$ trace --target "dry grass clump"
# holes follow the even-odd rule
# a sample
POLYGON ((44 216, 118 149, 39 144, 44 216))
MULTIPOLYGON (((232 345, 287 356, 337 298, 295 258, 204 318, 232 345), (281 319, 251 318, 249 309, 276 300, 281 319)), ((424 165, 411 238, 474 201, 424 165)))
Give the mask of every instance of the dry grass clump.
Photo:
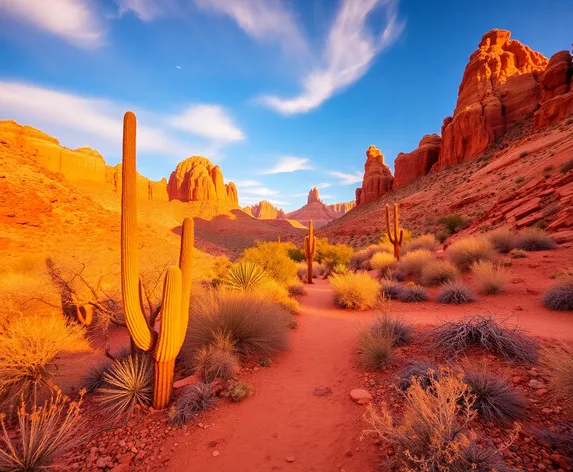
POLYGON ((41 471, 50 469, 54 458, 68 451, 85 440, 87 435, 84 421, 80 418, 80 410, 83 392, 78 401, 72 402, 59 391, 41 406, 34 405, 29 409, 24 401, 17 410, 18 428, 17 434, 9 434, 4 415, 0 414, 1 437, 3 444, 0 450, 0 470, 4 471, 27 472, 41 471))
POLYGON ((516 248, 514 249, 512 249, 509 253, 510 257, 515 259, 520 258, 526 258, 527 256, 527 252, 522 249, 516 248))
POLYGON ((492 260, 494 256, 493 248, 489 240, 484 237, 468 237, 456 241, 447 249, 446 254, 453 263, 461 270, 468 270, 473 263, 485 260, 492 260))
POLYGON ((432 286, 441 285, 447 282, 455 280, 459 277, 459 272, 455 265, 446 260, 434 260, 424 266, 421 273, 421 284, 428 286, 432 286))
POLYGON ((365 273, 356 273, 348 272, 344 274, 335 274, 330 278, 330 282, 334 290, 334 301, 335 305, 341 308, 355 310, 373 308, 377 304, 380 285, 377 281, 365 273))
POLYGON ((429 298, 427 293, 423 287, 410 282, 402 287, 398 295, 398 300, 405 302, 418 302, 425 301, 429 298))
POLYGON ((517 247, 523 250, 530 251, 538 251, 555 249, 557 246, 556 242, 548 235, 543 230, 534 228, 535 229, 530 229, 523 232, 518 236, 517 247))
POLYGON ((294 282, 296 283, 291 283, 287 288, 288 294, 292 297, 298 297, 302 296, 306 294, 305 285, 299 282, 294 282))
POLYGON ((472 264, 471 269, 474 280, 479 288, 479 292, 487 294, 496 294, 502 292, 508 281, 508 277, 504 267, 491 261, 486 261, 482 260, 472 264))
POLYGON ((317 238, 316 260, 320 263, 325 265, 329 269, 331 269, 337 265, 341 264, 347 267, 349 266, 351 258, 354 252, 350 246, 343 244, 330 244, 327 238, 317 238))
POLYGON ((402 285, 396 281, 389 279, 382 279, 380 282, 380 294, 383 299, 388 300, 398 299, 400 293, 402 289, 402 285))
POLYGON ((264 270, 267 274, 281 285, 285 287, 295 279, 297 275, 297 263, 288 256, 289 245, 276 242, 259 242, 256 246, 245 250, 239 262, 250 262, 255 264, 264 270))
POLYGON ((51 379, 57 368, 58 357, 65 353, 90 351, 89 343, 85 340, 85 330, 80 326, 74 323, 68 323, 61 316, 54 316, 45 317, 35 316, 15 317, 0 329, 0 402, 7 402, 12 403, 14 399, 22 398, 27 402, 34 399, 41 389, 51 389, 51 379))
MULTIPOLYGON (((306 281, 308 270, 306 262, 297 264, 297 275, 300 280, 306 281)), ((324 274, 325 270, 324 266, 315 261, 312 266, 313 278, 316 278, 324 274)))
POLYGON ((255 290, 264 282, 269 278, 263 268, 252 262, 242 262, 231 265, 228 269, 226 275, 221 278, 221 283, 230 288, 238 290, 247 291, 255 290))
POLYGON ((524 335, 522 330, 516 325, 512 327, 508 326, 507 320, 496 320, 490 315, 475 315, 458 321, 446 322, 433 330, 434 346, 443 351, 446 355, 454 357, 472 347, 480 347, 492 353, 500 355, 507 360, 531 364, 536 362, 538 356, 539 346, 534 340, 524 335))
POLYGON ((405 404, 403 416, 400 422, 393 417, 387 405, 382 403, 379 413, 369 404, 365 417, 371 428, 364 432, 377 435, 381 440, 391 443, 398 455, 395 465, 402 470, 439 471, 471 471, 473 467, 463 468, 467 450, 472 442, 467 426, 477 416, 472 407, 474 398, 469 393, 461 375, 454 375, 446 371, 441 371, 439 379, 433 378, 431 389, 424 388, 415 376, 412 384, 404 394, 405 404))
POLYGON ((420 274, 424 266, 435 260, 435 253, 426 249, 415 249, 408 253, 403 257, 401 259, 398 266, 401 271, 407 275, 411 275, 420 274))
POLYGON ((411 324, 399 317, 392 317, 385 313, 383 314, 377 314, 376 316, 369 326, 367 330, 376 336, 382 336, 390 338, 392 341, 393 346, 402 346, 410 343, 413 333, 413 328, 411 324))
POLYGON ((415 250, 422 249, 428 250, 434 253, 438 247, 439 247, 440 243, 433 234, 425 234, 407 241, 404 245, 404 254, 415 250))
POLYGON ((555 310, 564 311, 573 310, 573 275, 569 274, 565 272, 560 278, 545 294, 542 301, 544 306, 550 309, 555 310))
POLYGON ((229 384, 226 389, 228 395, 231 400, 235 402, 239 402, 247 397, 252 395, 253 391, 251 385, 244 381, 234 381, 229 384))
POLYGON ((360 361, 364 368, 374 371, 379 370, 388 365, 392 357, 393 340, 390 335, 378 334, 368 329, 361 332, 359 336, 359 343, 360 361))
POLYGON ((97 389, 98 400, 106 416, 113 419, 129 417, 136 407, 147 407, 151 404, 153 388, 153 369, 151 360, 149 355, 143 353, 142 355, 130 356, 125 359, 115 361, 109 369, 103 375, 103 385, 97 389))
POLYGON ((413 361, 408 363, 402 370, 399 375, 399 381, 398 386, 401 390, 405 391, 412 386, 414 380, 415 378, 422 388, 427 389, 431 386, 434 380, 439 379, 440 372, 436 362, 429 360, 421 360, 419 361, 413 361))
POLYGON ((516 248, 518 240, 518 235, 506 227, 502 227, 488 233, 486 235, 492 245, 496 251, 500 253, 505 254, 516 248))
POLYGON ((195 352, 200 348, 215 344, 221 336, 228 338, 233 344, 235 352, 240 355, 251 354, 258 354, 268 356, 285 349, 287 345, 289 325, 292 317, 283 307, 254 293, 218 291, 211 291, 193 301, 192 311, 193 315, 190 319, 187 335, 182 351, 182 356, 190 366, 193 362, 195 352))
POLYGON ((218 378, 225 382, 233 379, 236 375, 237 370, 239 366, 239 361, 237 357, 233 352, 233 347, 231 342, 229 342, 229 348, 224 348, 218 347, 217 344, 210 346, 205 346, 199 349, 195 355, 195 372, 201 377, 203 381, 208 383, 213 382, 218 378))
POLYGON ((508 425, 519 419, 523 418, 525 410, 525 404, 523 400, 516 390, 514 390, 505 377, 483 370, 473 370, 465 373, 464 380, 468 386, 470 391, 474 396, 473 408, 487 421, 508 425))
POLYGON ((573 346, 563 343, 553 348, 544 350, 542 357, 542 362, 549 380, 549 388, 556 399, 563 402, 569 406, 573 406, 573 346))
POLYGON ((181 426, 186 424, 200 413, 209 409, 216 401, 214 392, 211 384, 199 382, 185 387, 183 393, 171 407, 169 411, 169 417, 176 425, 181 426))
POLYGON ((462 304, 476 301, 476 298, 471 288, 460 280, 455 280, 453 281, 447 282, 441 286, 436 299, 439 303, 450 304, 462 304))
POLYGON ((375 270, 379 271, 380 275, 386 274, 395 264, 395 260, 393 255, 386 252, 376 252, 370 260, 370 267, 375 270))
POLYGON ((369 261, 373 254, 369 249, 364 249, 354 253, 351 258, 349 265, 351 269, 355 271, 360 269, 367 270, 371 270, 370 266, 369 261))

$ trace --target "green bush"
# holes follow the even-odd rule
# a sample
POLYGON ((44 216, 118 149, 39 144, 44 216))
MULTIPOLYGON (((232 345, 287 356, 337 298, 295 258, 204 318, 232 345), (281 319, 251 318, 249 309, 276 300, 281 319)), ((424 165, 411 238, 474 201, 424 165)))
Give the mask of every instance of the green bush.
POLYGON ((341 264, 345 266, 349 266, 351 258, 353 254, 353 250, 351 247, 344 244, 333 244, 329 243, 327 238, 317 238, 317 247, 315 260, 320 263, 332 268, 337 265, 341 264))
POLYGON ((444 216, 439 219, 439 223, 445 226, 446 229, 452 234, 457 232, 464 228, 467 224, 466 220, 459 214, 453 214, 444 216))
POLYGON ((298 248, 293 248, 295 249, 289 249, 287 252, 289 257, 295 262, 299 263, 304 261, 305 260, 305 256, 304 251, 298 248))

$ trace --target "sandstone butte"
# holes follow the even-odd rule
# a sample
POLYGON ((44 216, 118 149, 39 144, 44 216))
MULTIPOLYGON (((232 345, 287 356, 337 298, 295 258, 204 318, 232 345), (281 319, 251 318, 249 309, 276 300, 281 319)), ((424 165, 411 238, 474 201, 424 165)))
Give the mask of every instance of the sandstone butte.
POLYGON ((510 39, 510 31, 493 29, 484 35, 476 51, 471 54, 463 75, 453 116, 444 119, 440 137, 436 134, 424 136, 415 150, 409 153, 399 153, 395 161, 395 176, 392 183, 392 175, 383 168, 383 159, 376 153, 367 152, 364 180, 361 188, 356 191, 356 204, 361 205, 380 198, 391 189, 399 189, 434 170, 441 169, 466 161, 476 159, 507 134, 514 125, 531 120, 533 129, 538 130, 554 124, 573 114, 573 63, 571 54, 567 51, 559 51, 549 59, 518 41, 510 39))
MULTIPOLYGON (((109 167, 101 154, 90 148, 81 148, 73 150, 61 146, 58 140, 41 131, 29 126, 23 126, 13 121, 0 121, 0 139, 18 149, 50 171, 74 183, 83 182, 110 186, 115 192, 121 192, 121 164, 109 167)), ((225 202, 238 206, 238 197, 236 185, 231 182, 225 186, 220 167, 213 165, 207 158, 194 156, 182 161, 171 175, 168 183, 165 178, 159 181, 153 181, 139 174, 137 178, 137 193, 139 198, 160 201, 174 200, 206 202, 225 202)))
POLYGON ((309 191, 307 203, 299 209, 287 214, 286 217, 306 225, 309 220, 313 220, 315 227, 320 227, 341 216, 354 207, 355 202, 337 203, 329 205, 326 204, 320 199, 318 187, 315 187, 309 191))
POLYGON ((255 218, 262 219, 285 219, 285 212, 281 209, 276 208, 274 205, 266 200, 263 200, 257 204, 243 208, 243 212, 244 211, 255 218))

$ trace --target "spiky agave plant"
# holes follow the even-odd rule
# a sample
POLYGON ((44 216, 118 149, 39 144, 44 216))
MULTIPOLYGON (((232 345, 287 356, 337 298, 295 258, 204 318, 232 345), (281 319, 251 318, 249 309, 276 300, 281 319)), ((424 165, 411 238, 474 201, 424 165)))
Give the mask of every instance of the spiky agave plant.
POLYGON ((103 386, 97 389, 99 396, 99 401, 106 414, 115 419, 130 415, 137 406, 147 407, 151 404, 153 392, 153 374, 151 360, 147 354, 126 357, 125 359, 115 361, 111 367, 103 376, 103 386))
POLYGON ((259 266, 252 262, 243 262, 234 264, 230 267, 226 276, 222 280, 223 284, 231 288, 243 291, 248 291, 252 290, 268 279, 267 273, 259 266))

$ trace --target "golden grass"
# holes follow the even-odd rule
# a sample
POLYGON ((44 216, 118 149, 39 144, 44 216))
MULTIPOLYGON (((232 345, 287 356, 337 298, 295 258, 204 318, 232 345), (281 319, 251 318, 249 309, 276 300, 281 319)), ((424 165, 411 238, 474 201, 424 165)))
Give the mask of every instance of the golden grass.
POLYGON ((365 273, 356 273, 348 272, 344 274, 335 274, 330 278, 330 282, 334 290, 334 302, 338 307, 347 309, 356 310, 372 308, 377 305, 380 286, 379 282, 365 273))
POLYGON ((426 249, 417 249, 413 250, 402 257, 399 263, 399 269, 407 275, 420 274, 424 266, 432 262, 436 259, 435 253, 426 249))
POLYGON ((440 243, 433 234, 425 234, 407 241, 404 245, 404 254, 418 249, 425 249, 433 252, 439 247, 440 243))
POLYGON ((428 286, 436 286, 451 281, 456 280, 460 275, 457 267, 447 260, 434 260, 425 265, 422 269, 421 274, 421 284, 428 286))
POLYGON ((471 271, 473 275, 474 281, 481 293, 490 294, 496 294, 502 292, 508 281, 508 276, 504 267, 491 261, 482 260, 476 262, 471 265, 471 271))
POLYGON ((392 267, 396 262, 393 255, 389 253, 385 252, 377 252, 371 257, 370 261, 370 265, 372 269, 382 272, 386 271, 392 267))
POLYGON ((453 263, 461 270, 468 270, 473 263, 480 261, 484 261, 492 260, 494 256, 493 246, 487 238, 482 236, 483 237, 471 237, 463 238, 455 242, 447 249, 446 254, 453 263))
POLYGON ((573 346, 562 343, 556 347, 549 349, 545 349, 542 355, 542 362, 548 377, 550 391, 557 400, 563 402, 569 406, 573 406, 573 346))

